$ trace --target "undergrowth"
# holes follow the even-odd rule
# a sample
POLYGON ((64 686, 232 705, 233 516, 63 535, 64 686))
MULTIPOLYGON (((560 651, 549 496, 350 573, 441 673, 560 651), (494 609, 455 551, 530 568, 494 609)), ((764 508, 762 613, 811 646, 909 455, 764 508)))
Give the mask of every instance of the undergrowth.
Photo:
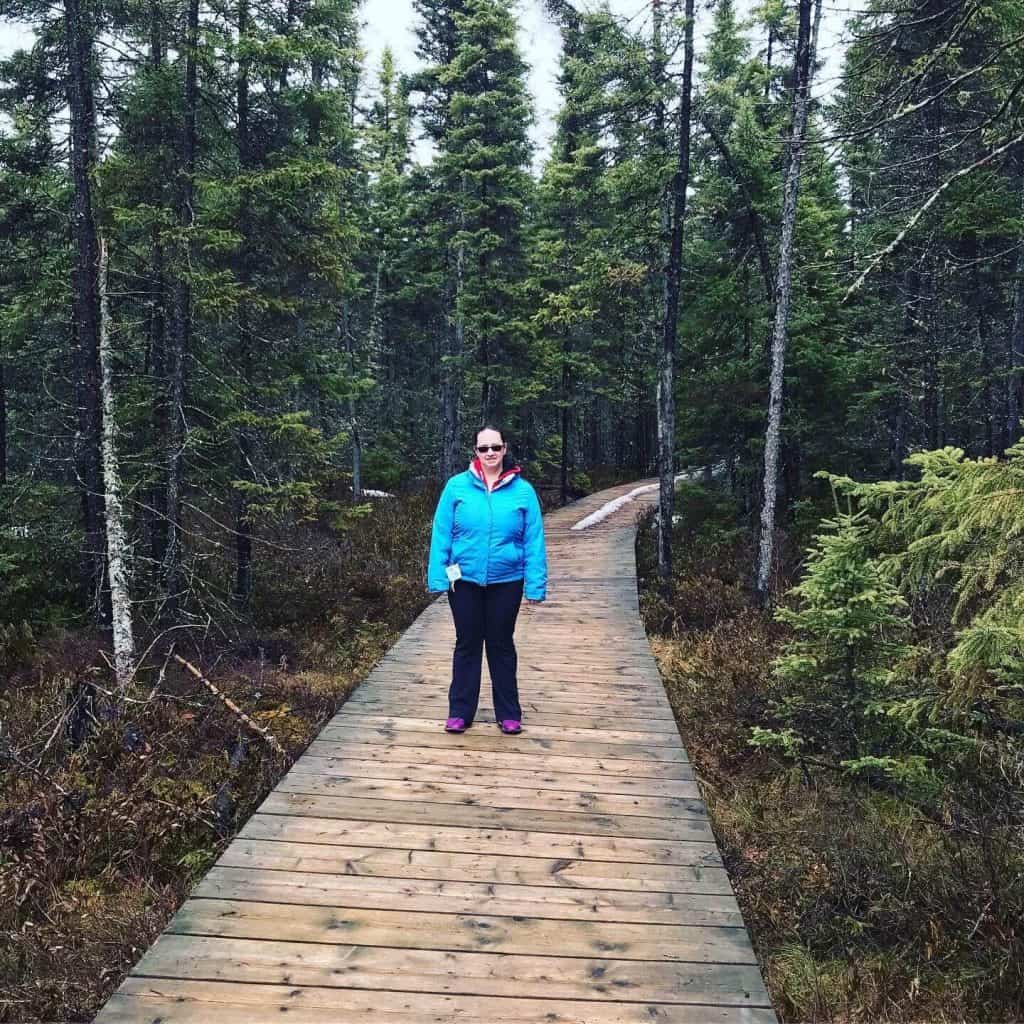
MULTIPOLYGON (((1024 906, 1024 874, 1019 843, 1007 840, 1006 818, 993 796, 1007 780, 952 777, 929 799, 883 775, 860 777, 750 744, 757 728, 773 727, 782 684, 772 666, 792 635, 789 627, 755 606, 748 582, 754 555, 751 536, 727 499, 687 484, 679 493, 675 535, 676 571, 666 592, 656 584, 651 519, 642 522, 638 537, 642 611, 686 745, 699 772, 716 833, 776 1007, 785 1022, 909 1022, 1014 1021, 1024 1018, 1024 961, 1019 922, 1024 906)), ((797 576, 792 546, 783 574, 792 583, 797 576)))
POLYGON ((110 681, 108 640, 95 632, 11 625, 0 636, 0 1021, 89 1021, 230 839, 360 679, 427 603, 422 570, 432 509, 430 494, 378 503, 371 514, 347 524, 343 531, 308 525, 270 536, 248 626, 227 631, 172 630, 150 649, 139 677, 126 693, 116 693, 110 681), (169 655, 172 647, 285 748, 284 758, 169 655))

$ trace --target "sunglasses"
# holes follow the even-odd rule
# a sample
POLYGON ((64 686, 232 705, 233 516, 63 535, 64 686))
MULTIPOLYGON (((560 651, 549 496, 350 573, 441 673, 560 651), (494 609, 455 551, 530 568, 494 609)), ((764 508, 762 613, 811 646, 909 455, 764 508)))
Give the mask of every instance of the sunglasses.
POLYGON ((499 452, 503 450, 505 446, 503 442, 502 444, 480 445, 475 446, 478 453, 495 452, 499 452))

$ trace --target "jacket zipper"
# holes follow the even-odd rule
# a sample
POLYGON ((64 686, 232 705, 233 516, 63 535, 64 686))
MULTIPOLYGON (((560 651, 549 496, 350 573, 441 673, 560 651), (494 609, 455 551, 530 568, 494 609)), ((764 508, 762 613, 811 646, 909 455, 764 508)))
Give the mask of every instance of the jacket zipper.
POLYGON ((491 491, 485 477, 484 484, 487 495, 489 518, 489 528, 488 535, 487 556, 484 585, 486 586, 489 580, 489 564, 492 541, 493 529, 493 507, 491 499, 491 491))

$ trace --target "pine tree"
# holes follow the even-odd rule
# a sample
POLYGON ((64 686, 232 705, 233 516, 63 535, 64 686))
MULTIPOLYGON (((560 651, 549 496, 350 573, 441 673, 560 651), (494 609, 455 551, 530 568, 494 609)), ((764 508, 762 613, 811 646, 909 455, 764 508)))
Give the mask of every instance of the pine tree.
POLYGON ((438 224, 435 243, 446 254, 446 288, 449 328, 444 334, 442 417, 442 476, 453 473, 462 447, 463 400, 482 422, 516 405, 515 377, 502 364, 526 351, 517 281, 525 268, 522 227, 530 199, 528 126, 532 117, 525 87, 526 67, 517 51, 513 16, 494 0, 468 0, 449 9, 423 6, 422 53, 448 59, 429 68, 416 84, 426 91, 419 112, 439 148, 431 172, 433 210, 438 224))

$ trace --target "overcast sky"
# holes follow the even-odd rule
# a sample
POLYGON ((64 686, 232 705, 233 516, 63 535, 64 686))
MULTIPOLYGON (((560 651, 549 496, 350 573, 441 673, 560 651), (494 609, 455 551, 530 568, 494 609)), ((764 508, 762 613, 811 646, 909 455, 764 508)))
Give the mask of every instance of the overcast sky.
MULTIPOLYGON (((546 150, 552 131, 552 119, 558 104, 556 82, 559 33, 544 14, 541 0, 518 0, 521 50, 531 69, 529 83, 534 99, 537 118, 533 131, 539 161, 546 150)), ((416 66, 413 0, 364 0, 362 8, 363 40, 367 53, 367 81, 373 80, 383 48, 390 44, 400 69, 406 72, 416 66)), ((818 95, 829 92, 834 84, 842 49, 841 31, 851 5, 841 0, 826 0, 820 54, 826 62, 814 89, 818 95)), ((31 35, 20 25, 0 21, 0 57, 31 41, 31 35)), ((612 10, 631 19, 634 25, 642 25, 649 16, 649 0, 608 0, 612 10)), ((698 0, 698 39, 702 36, 710 19, 707 0, 698 0)), ((753 0, 738 0, 737 7, 742 12, 753 6, 753 0)), ((596 8, 595 0, 582 0, 580 7, 596 8)))
MULTIPOLYGON (((537 118, 532 134, 540 156, 545 152, 552 132, 552 120, 558 106, 556 82, 559 36, 557 30, 544 13, 541 0, 518 0, 521 52, 531 68, 529 82, 534 99, 537 118)), ((364 0, 363 11, 364 28, 363 41, 368 54, 367 71, 370 76, 378 66, 381 52, 386 45, 390 45, 402 70, 409 70, 416 65, 413 0, 364 0)), ((816 95, 830 90, 834 84, 842 48, 841 35, 850 5, 841 0, 825 0, 819 55, 826 61, 817 82, 816 95)), ((640 27, 649 16, 649 0, 607 0, 611 9, 640 27)), ((700 40, 710 23, 709 2, 698 0, 698 52, 701 45, 700 40)), ((754 0, 737 0, 737 10, 742 13, 754 7, 754 0)), ((594 0, 580 0, 576 6, 594 10, 600 4, 594 0)))

